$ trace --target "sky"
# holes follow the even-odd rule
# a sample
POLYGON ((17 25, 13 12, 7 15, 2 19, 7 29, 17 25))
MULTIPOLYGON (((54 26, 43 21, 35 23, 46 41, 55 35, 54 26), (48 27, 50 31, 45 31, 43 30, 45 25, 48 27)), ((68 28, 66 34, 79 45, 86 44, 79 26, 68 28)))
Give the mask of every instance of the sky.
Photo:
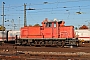
MULTIPOLYGON (((26 5, 26 9, 32 8, 36 10, 26 10, 26 15, 27 25, 29 25, 40 24, 41 26, 41 22, 46 18, 50 19, 48 20, 52 20, 56 19, 59 20, 63 20, 65 21, 65 25, 67 26, 72 25, 76 27, 78 27, 84 25, 90 25, 88 24, 90 21, 90 0, 0 0, 0 15, 1 15, 3 14, 3 7, 2 9, 3 2, 5 2, 4 7, 4 13, 7 16, 4 16, 4 25, 7 29, 19 29, 19 28, 24 26, 24 2, 26 5), (78 12, 82 13, 80 14, 76 13, 78 12), (14 27, 15 26, 17 27, 14 27)), ((3 23, 2 24, 3 17, 1 16, 0 17, 0 21, 1 19, 0 25, 2 25, 3 23)))

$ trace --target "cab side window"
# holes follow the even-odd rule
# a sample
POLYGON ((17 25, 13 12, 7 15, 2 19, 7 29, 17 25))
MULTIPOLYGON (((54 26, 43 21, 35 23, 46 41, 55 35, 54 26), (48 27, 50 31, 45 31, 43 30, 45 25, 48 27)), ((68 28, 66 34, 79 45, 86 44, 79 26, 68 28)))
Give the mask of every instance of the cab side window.
POLYGON ((52 27, 52 23, 46 23, 46 27, 52 27))

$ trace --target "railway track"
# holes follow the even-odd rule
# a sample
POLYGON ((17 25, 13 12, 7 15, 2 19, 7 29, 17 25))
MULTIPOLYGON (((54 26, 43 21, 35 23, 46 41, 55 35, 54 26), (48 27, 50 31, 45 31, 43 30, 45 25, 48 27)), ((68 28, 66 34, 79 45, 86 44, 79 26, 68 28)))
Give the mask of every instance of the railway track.
POLYGON ((64 48, 58 47, 60 48, 54 47, 37 47, 23 46, 16 46, 13 44, 5 44, 1 46, 0 47, 0 59, 6 59, 11 60, 9 59, 14 60, 16 57, 17 60, 21 60, 19 59, 23 60, 27 59, 25 60, 89 60, 90 58, 90 54, 89 56, 90 52, 90 43, 84 43, 86 44, 82 44, 81 47, 66 48, 64 48))
POLYGON ((34 52, 30 51, 26 52, 28 51, 22 51, 24 52, 19 51, 19 52, 16 53, 18 54, 10 54, 12 55, 8 54, 3 54, 3 56, 0 56, 0 58, 4 56, 6 56, 6 57, 3 58, 7 58, 16 59, 14 58, 18 59, 22 59, 29 60, 27 59, 31 60, 30 59, 43 60, 49 59, 50 60, 83 60, 81 59, 86 60, 90 59, 90 53, 81 52, 73 53, 69 53, 61 52, 63 53, 59 52, 34 52), (7 56, 7 55, 8 55, 9 56, 7 56))

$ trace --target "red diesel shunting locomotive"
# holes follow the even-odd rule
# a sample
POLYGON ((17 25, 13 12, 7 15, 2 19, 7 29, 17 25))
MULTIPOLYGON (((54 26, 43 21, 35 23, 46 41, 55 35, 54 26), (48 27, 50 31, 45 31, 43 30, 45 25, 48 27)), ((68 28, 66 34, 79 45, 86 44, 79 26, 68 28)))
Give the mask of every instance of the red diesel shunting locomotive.
POLYGON ((79 44, 79 42, 77 38, 75 38, 74 30, 74 26, 65 26, 64 24, 65 22, 64 21, 60 21, 54 20, 55 21, 50 21, 46 18, 42 23, 42 26, 30 26, 22 27, 20 31, 20 39, 17 40, 20 44, 33 45, 47 46, 47 45, 51 46, 55 45, 56 46, 61 46, 70 45, 74 45, 78 46, 79 44))

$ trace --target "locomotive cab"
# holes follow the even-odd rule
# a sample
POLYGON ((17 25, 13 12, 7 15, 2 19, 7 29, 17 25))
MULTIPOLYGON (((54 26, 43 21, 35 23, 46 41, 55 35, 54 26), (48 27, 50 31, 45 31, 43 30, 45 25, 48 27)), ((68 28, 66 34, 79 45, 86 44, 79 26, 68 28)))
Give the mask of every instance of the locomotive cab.
POLYGON ((57 27, 64 26, 64 23, 66 22, 62 21, 58 21, 55 19, 52 21, 48 21, 47 17, 42 23, 42 26, 45 27, 57 27))

